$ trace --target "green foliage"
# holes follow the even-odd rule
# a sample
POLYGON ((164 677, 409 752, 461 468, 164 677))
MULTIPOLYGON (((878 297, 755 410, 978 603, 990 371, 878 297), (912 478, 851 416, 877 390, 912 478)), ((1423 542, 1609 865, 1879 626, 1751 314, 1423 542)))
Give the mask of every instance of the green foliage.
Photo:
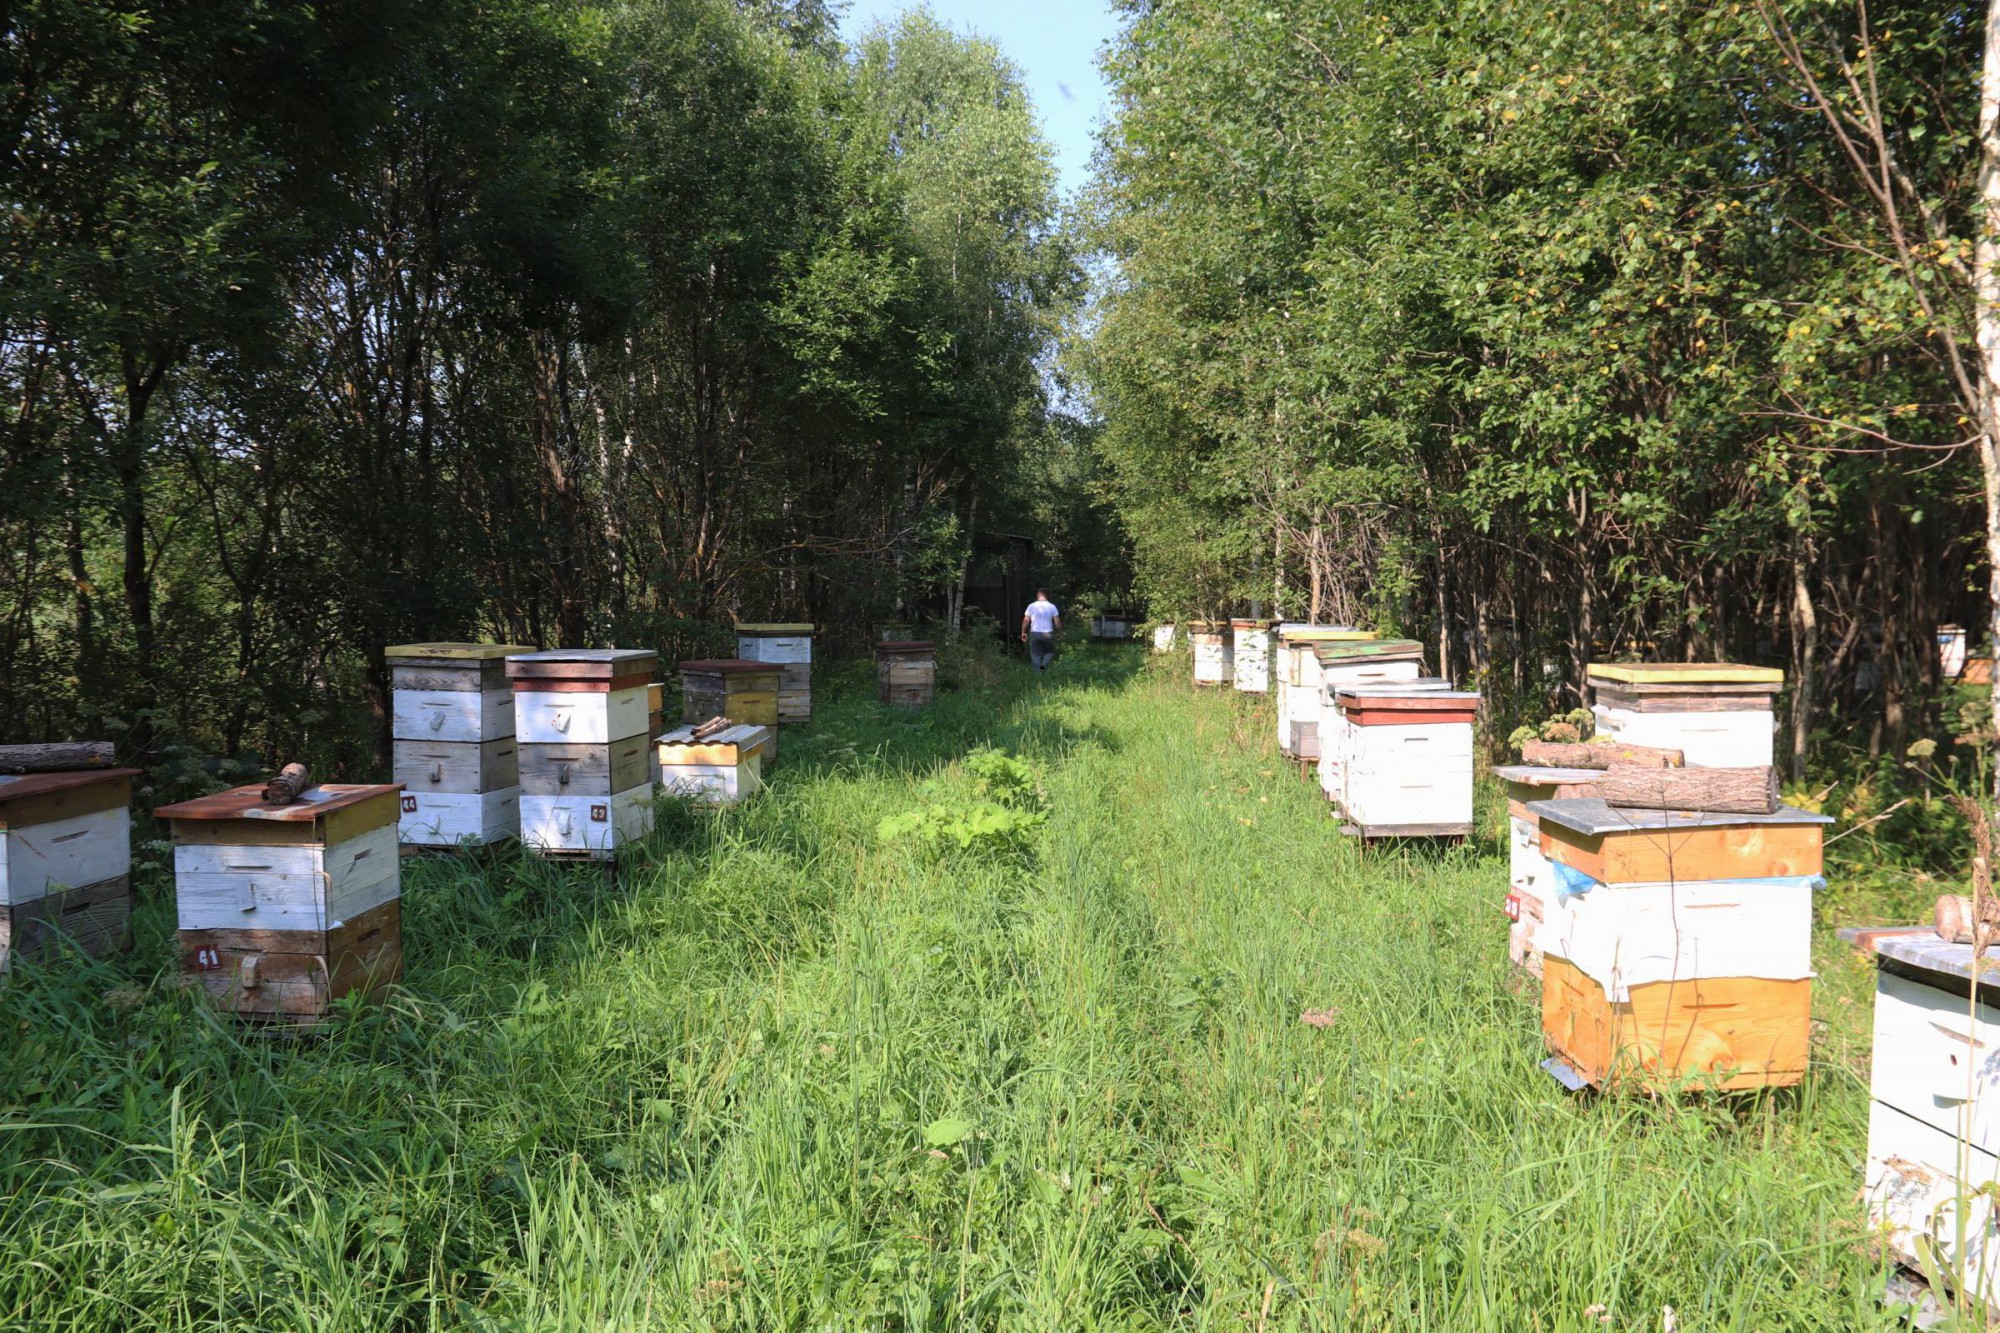
POLYGON ((382 1329, 1231 1329, 1658 1330, 1663 1304, 1693 1327, 1854 1332, 1895 1327, 1855 1195, 1865 1143, 1868 964, 1827 930, 1816 951, 1814 1068, 1795 1094, 1727 1101, 1573 1098, 1542 1073, 1538 1005, 1511 975, 1492 891, 1507 873, 1490 792, 1485 839, 1449 856, 1357 854, 1312 789, 1239 740, 1233 702, 1132 673, 1135 655, 1078 648, 1075 674, 1033 685, 1019 665, 985 695, 951 694, 917 718, 879 710, 858 675, 824 693, 758 802, 723 812, 679 810, 614 884, 516 857, 409 863, 404 880, 406 980, 385 1002, 348 1007, 330 1032, 306 1041, 253 1040, 177 988, 173 917, 158 867, 143 868, 137 954, 97 965, 71 958, 15 971, 1 987, 0 1310, 37 1333, 129 1328, 326 1333, 382 1329), (873 830, 939 780, 969 799, 972 750, 993 798, 1032 779, 1047 793, 1034 874, 1005 859, 885 850, 873 830))
POLYGON ((917 808, 883 818, 878 825, 878 838, 886 843, 908 840, 932 847, 997 856, 1023 857, 1031 848, 1033 832, 1047 822, 1046 800, 1034 765, 997 749, 983 748, 971 752, 956 766, 971 780, 969 793, 952 774, 931 782, 917 808))

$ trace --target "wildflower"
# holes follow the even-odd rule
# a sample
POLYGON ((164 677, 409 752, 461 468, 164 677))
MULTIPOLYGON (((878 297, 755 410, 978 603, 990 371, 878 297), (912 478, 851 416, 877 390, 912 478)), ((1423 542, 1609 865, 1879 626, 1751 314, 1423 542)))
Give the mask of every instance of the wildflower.
POLYGON ((1911 759, 1918 760, 1929 759, 1936 753, 1937 743, 1934 739, 1923 738, 1911 743, 1906 750, 1906 756, 1911 759))
POLYGON ((1332 1025, 1339 1012, 1337 1009, 1305 1009, 1300 1016, 1300 1021, 1305 1024, 1317 1028, 1325 1028, 1332 1025))

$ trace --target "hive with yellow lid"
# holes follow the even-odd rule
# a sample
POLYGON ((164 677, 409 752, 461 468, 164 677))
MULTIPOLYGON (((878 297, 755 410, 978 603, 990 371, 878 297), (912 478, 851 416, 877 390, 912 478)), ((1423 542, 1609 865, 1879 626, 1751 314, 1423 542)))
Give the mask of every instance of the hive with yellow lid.
POLYGON ((777 723, 806 723, 811 718, 811 683, 814 625, 808 622, 737 622, 736 627, 739 659, 775 664, 780 667, 776 719, 777 723))
POLYGON ((505 658, 533 650, 519 645, 454 642, 431 642, 388 646, 384 651, 392 686, 392 756, 395 782, 402 784, 398 834, 403 846, 444 848, 490 844, 517 835, 519 786, 514 697, 505 672, 505 658))
POLYGON ((1281 754, 1305 762, 1316 762, 1320 754, 1321 685, 1322 675, 1318 653, 1321 645, 1375 640, 1375 633, 1350 627, 1286 622, 1276 629, 1276 688, 1278 740, 1281 754))
POLYGON ((1774 701, 1784 682, 1783 672, 1774 668, 1725 663, 1597 663, 1587 671, 1598 735, 1625 743, 1681 750, 1687 765, 1699 767, 1766 767, 1773 763, 1775 726, 1774 701))

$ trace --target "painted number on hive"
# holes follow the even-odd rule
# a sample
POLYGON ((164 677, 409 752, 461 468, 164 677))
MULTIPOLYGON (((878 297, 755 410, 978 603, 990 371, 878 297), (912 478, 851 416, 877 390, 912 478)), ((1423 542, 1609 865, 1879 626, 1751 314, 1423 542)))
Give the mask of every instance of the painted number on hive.
POLYGON ((401 798, 401 809, 403 813, 416 813, 418 809, 418 799, 411 795, 406 795, 401 798))
POLYGON ((219 950, 210 948, 199 948, 196 952, 195 959, 197 967, 204 970, 215 970, 221 968, 222 962, 219 950))
POLYGON ((608 822, 609 814, 608 804, 597 804, 593 803, 590 808, 590 817, 592 822, 603 823, 608 822))

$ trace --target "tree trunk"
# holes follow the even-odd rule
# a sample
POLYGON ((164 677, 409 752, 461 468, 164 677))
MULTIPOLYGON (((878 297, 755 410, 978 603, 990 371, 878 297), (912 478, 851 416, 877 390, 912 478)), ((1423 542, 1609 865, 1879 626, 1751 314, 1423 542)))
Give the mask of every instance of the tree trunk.
POLYGON ((1593 793, 1614 807, 1656 810, 1677 810, 1747 814, 1770 814, 1779 808, 1779 784, 1775 769, 1768 766, 1744 768, 1662 768, 1614 764, 1592 788, 1593 793))
MULTIPOLYGON (((1980 421, 1979 448, 1986 512, 1986 553, 1988 561, 1988 626, 1991 644, 2000 651, 2000 0, 1988 0, 1978 122, 1980 147, 1979 187, 1982 209, 1975 256, 1975 298, 1977 342, 1980 349, 1980 421)), ((2000 732, 2000 686, 1990 690, 1991 725, 2000 732)), ((2000 764, 1996 764, 1993 777, 1995 798, 2000 800, 2000 764)))
POLYGON ((1819 626, 1808 580, 1810 553, 1807 539, 1801 536, 1794 543, 1791 563, 1793 604, 1794 688, 1792 703, 1790 771, 1794 783, 1804 782, 1811 712, 1814 705, 1816 660, 1819 648, 1819 626))
POLYGON ((116 760, 112 741, 12 745, 0 746, 0 773, 21 774, 110 767, 116 760))

